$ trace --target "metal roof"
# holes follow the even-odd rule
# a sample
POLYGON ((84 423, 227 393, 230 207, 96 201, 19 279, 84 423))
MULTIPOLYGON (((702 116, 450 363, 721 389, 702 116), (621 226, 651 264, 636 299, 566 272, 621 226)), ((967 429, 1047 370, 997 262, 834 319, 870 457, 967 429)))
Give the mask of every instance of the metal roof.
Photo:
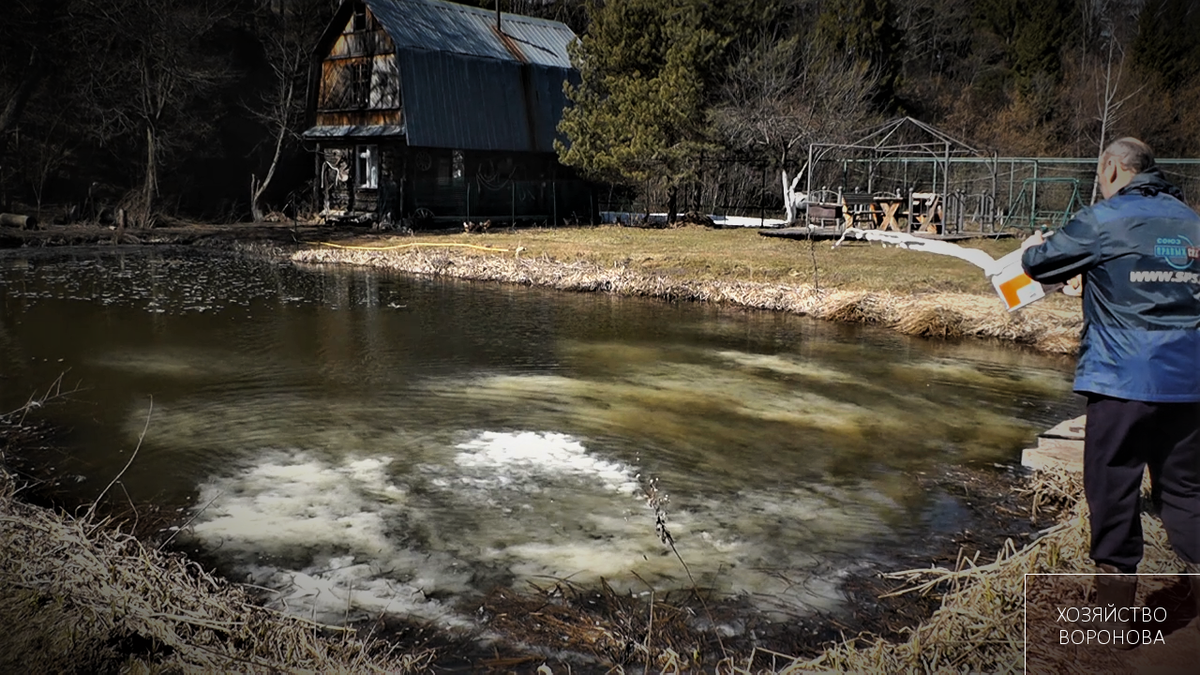
POLYGON ((437 0, 364 0, 394 43, 399 67, 408 143, 413 146, 480 150, 552 152, 558 124, 567 103, 562 84, 578 77, 571 67, 566 46, 578 38, 563 23, 503 13, 500 32, 495 29, 495 12, 437 0))
POLYGON ((391 37, 397 49, 425 49, 495 59, 527 62, 532 64, 565 68, 571 68, 567 47, 576 37, 569 27, 559 22, 501 12, 501 30, 514 44, 520 56, 514 54, 497 33, 494 11, 437 0, 366 0, 366 4, 391 37))

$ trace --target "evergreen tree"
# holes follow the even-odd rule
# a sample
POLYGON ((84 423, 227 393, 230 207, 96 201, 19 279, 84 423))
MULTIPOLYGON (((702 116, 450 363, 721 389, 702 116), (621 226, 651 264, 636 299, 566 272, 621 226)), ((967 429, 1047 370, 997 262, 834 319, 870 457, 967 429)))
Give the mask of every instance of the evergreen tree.
POLYGON ((846 58, 871 73, 876 82, 872 95, 873 102, 881 109, 889 109, 895 106, 895 99, 900 77, 903 33, 896 25, 895 11, 891 0, 829 0, 818 18, 816 32, 818 45, 825 53, 824 61, 846 58))
POLYGON ((755 18, 770 17, 773 2, 720 3, 709 0, 613 0, 589 3, 590 27, 572 53, 581 78, 579 85, 566 87, 573 106, 565 112, 560 127, 569 142, 556 144, 561 160, 596 178, 639 185, 652 181, 666 187, 670 196, 669 215, 673 219, 677 187, 696 177, 702 156, 717 149, 707 120, 715 83, 726 66, 730 47, 741 34, 757 29, 755 18))
POLYGON ((1019 92, 1028 96, 1040 86, 1057 84, 1062 76, 1061 50, 1070 36, 1070 19, 1073 15, 1074 0, 977 0, 977 12, 983 24, 994 33, 1003 47, 1006 61, 1011 69, 1019 92))
POLYGON ((1137 32, 1132 42, 1131 51, 1132 60, 1139 69, 1157 79, 1157 83, 1169 90, 1175 89, 1193 77, 1200 65, 1200 7, 1190 0, 1147 0, 1138 15, 1137 32))

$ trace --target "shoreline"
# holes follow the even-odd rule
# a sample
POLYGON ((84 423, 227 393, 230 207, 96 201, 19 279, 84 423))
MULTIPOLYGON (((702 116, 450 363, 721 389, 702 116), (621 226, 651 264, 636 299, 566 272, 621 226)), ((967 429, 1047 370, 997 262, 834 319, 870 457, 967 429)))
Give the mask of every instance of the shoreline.
MULTIPOLYGON (((794 269, 775 281, 756 281, 754 267, 699 277, 682 268, 646 269, 625 258, 606 266, 587 259, 562 259, 545 253, 535 254, 518 245, 522 236, 561 231, 531 230, 500 234, 473 235, 468 239, 442 232, 400 237, 375 232, 317 226, 266 223, 230 225, 191 225, 121 233, 96 226, 75 226, 24 232, 0 227, 0 251, 51 251, 119 247, 183 247, 201 251, 221 251, 301 264, 340 264, 391 270, 402 273, 542 287, 574 292, 599 292, 680 302, 709 302, 756 310, 779 311, 839 322, 876 324, 912 336, 943 339, 967 337, 998 340, 1051 354, 1073 355, 1078 349, 1083 317, 1077 304, 1048 298, 1011 314, 994 295, 956 290, 954 284, 913 285, 913 291, 871 290, 797 282, 812 276, 794 269), (12 245, 13 236, 19 237, 19 248, 12 245)), ((907 252, 902 264, 916 270, 940 257, 907 252)), ((631 228, 612 227, 613 235, 626 235, 631 228)))
POLYGON ((794 285, 737 280, 700 281, 646 273, 625 267, 604 267, 583 261, 561 262, 550 259, 522 257, 520 251, 484 255, 471 251, 462 252, 430 241, 428 249, 368 250, 350 247, 301 249, 290 256, 292 262, 303 264, 339 264, 386 269, 403 273, 515 284, 576 292, 593 292, 676 301, 718 303, 750 309, 787 312, 835 322, 880 324, 911 336, 934 338, 973 337, 1006 341, 1056 354, 1074 354, 1078 347, 1082 316, 1076 312, 1035 305, 1010 315, 995 297, 966 293, 929 293, 904 295, 888 291, 824 290, 805 284, 794 285))
MULTIPOLYGON (((513 252, 458 251, 433 241, 430 246, 398 251, 366 251, 332 248, 303 248, 313 242, 286 241, 279 235, 290 231, 279 228, 256 240, 228 235, 192 242, 194 249, 242 254, 301 264, 348 264, 389 269, 404 273, 542 286, 579 292, 603 292, 678 301, 714 302, 748 308, 804 314, 824 319, 884 324, 908 334, 941 337, 972 336, 1005 340, 1055 353, 1071 353, 1077 326, 1068 318, 1057 321, 1020 316, 1014 317, 985 303, 982 295, 965 293, 901 295, 891 292, 823 291, 804 285, 728 280, 700 282, 616 266, 610 268, 582 261, 560 262, 546 257, 532 258, 513 252)), ((921 599, 934 613, 920 612, 921 622, 893 629, 878 623, 884 630, 833 645, 812 659, 778 662, 792 672, 821 671, 836 668, 910 668, 922 661, 920 645, 954 618, 956 603, 978 601, 971 596, 960 596, 973 582, 961 573, 962 559, 955 561, 955 573, 939 568, 881 575, 908 588, 935 580, 939 588, 950 587, 940 602, 921 599), (903 642, 906 627, 913 637, 903 642), (951 617, 938 619, 940 611, 951 617)), ((1045 488, 1045 484, 1070 484, 1070 479, 1053 473, 1034 478, 1033 486, 1016 486, 1013 491, 1042 494, 1041 500, 1060 504, 1068 522, 1078 521, 1079 493, 1070 487, 1045 488)), ((494 662, 495 667, 535 667, 549 647, 518 640, 505 644, 506 659, 494 662)), ((996 555, 1014 565, 1033 564, 1021 558, 1032 547, 1063 547, 1056 541, 1037 543, 1049 535, 1077 537, 1080 528, 1067 528, 1061 523, 1020 550, 1009 542, 996 555)), ((669 648, 658 650, 656 666, 669 671, 671 662, 693 668, 689 662, 676 660, 681 654, 669 648)), ((758 669, 755 659, 775 658, 781 652, 751 648, 744 672, 758 669)), ((886 590, 881 582, 859 586, 849 600, 871 600, 869 594, 886 590)), ((978 655, 991 660, 970 663, 997 665, 1015 654, 1009 649, 978 655)), ((499 606, 533 611, 520 599, 510 599, 499 606)), ((1012 628, 1012 613, 1000 612, 997 620, 1012 628)), ((412 634, 411 625, 387 632, 401 637, 412 634)), ((875 596, 876 604, 885 612, 896 607, 875 596)), ((837 639, 837 632, 829 626, 825 643, 837 639)), ((662 619, 669 615, 670 605, 661 601, 662 619)), ((579 594, 582 604, 598 598, 579 594)), ((176 242, 158 242, 162 245, 187 245, 176 242)), ((982 583, 990 584, 986 573, 982 583)))

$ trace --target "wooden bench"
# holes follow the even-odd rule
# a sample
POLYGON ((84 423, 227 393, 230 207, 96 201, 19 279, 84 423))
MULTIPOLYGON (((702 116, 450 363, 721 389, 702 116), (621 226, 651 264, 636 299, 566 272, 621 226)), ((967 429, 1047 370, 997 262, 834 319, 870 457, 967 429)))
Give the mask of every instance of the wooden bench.
POLYGON ((806 224, 824 227, 827 223, 831 223, 835 228, 841 224, 843 207, 837 194, 827 189, 815 190, 808 195, 808 200, 805 206, 806 212, 806 224))
POLYGON ((913 216, 910 220, 910 230, 931 233, 937 233, 941 224, 942 208, 940 195, 936 193, 915 192, 911 194, 913 216))
POLYGON ((840 204, 817 203, 809 202, 806 207, 807 217, 807 224, 811 225, 815 224, 823 227, 827 222, 831 222, 836 226, 841 221, 842 213, 842 208, 840 204))
POLYGON ((871 194, 859 193, 847 193, 842 195, 842 202, 844 227, 858 227, 864 229, 874 229, 876 225, 876 213, 874 209, 874 198, 871 194))

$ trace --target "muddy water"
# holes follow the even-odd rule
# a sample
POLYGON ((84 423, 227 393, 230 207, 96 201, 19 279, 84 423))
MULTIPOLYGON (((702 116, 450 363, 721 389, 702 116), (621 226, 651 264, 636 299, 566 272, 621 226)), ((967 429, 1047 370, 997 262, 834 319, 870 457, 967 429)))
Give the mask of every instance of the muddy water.
POLYGON ((674 554, 661 542, 643 492, 653 481, 666 496, 666 526, 697 583, 744 596, 765 610, 793 615, 840 608, 844 576, 937 534, 971 527, 971 513, 950 494, 928 489, 919 478, 962 466, 1011 465, 1039 430, 1078 410, 1070 389, 1071 361, 989 343, 923 342, 878 329, 695 305, 398 276, 356 269, 295 268, 242 259, 138 253, 0 258, 0 408, 14 409, 61 374, 83 388, 44 413, 71 429, 57 471, 72 478, 81 497, 96 495, 126 463, 144 429, 145 439, 121 485, 133 502, 187 503, 190 522, 181 540, 208 553, 235 577, 277 590, 277 605, 326 621, 385 610, 459 625, 471 621, 461 602, 492 586, 567 577, 582 585, 605 579, 622 590, 678 589, 690 583, 674 554))

